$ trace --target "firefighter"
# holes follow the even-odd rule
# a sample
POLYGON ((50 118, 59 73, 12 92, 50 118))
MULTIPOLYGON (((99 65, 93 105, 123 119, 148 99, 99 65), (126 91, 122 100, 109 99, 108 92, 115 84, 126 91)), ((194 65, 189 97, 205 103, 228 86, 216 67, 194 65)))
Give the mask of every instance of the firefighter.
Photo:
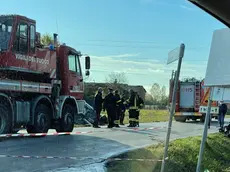
POLYGON ((118 92, 118 90, 115 91, 116 105, 116 110, 115 111, 116 115, 114 123, 115 123, 115 127, 119 127, 119 122, 121 111, 121 107, 120 103, 121 105, 121 100, 120 96, 118 92))
POLYGON ((219 104, 219 112, 218 119, 220 127, 219 131, 222 132, 223 132, 224 128, 224 119, 227 112, 227 105, 222 101, 220 101, 219 104))
POLYGON ((144 102, 142 98, 139 96, 137 92, 136 91, 137 103, 137 108, 138 106, 137 112, 135 117, 136 121, 135 122, 135 126, 139 127, 139 121, 140 109, 144 106, 144 102))
POLYGON ((116 113, 115 109, 116 111, 116 99, 113 93, 113 89, 111 88, 109 88, 109 91, 108 96, 107 94, 104 100, 104 106, 103 110, 106 110, 107 111, 108 119, 108 128, 113 128, 114 126, 114 122, 116 114, 115 111, 116 113))
POLYGON ((125 96, 123 93, 121 100, 120 107, 121 111, 120 118, 120 125, 124 125, 124 119, 125 115, 126 107, 124 103, 125 103, 125 96))
POLYGON ((97 128, 101 128, 99 126, 100 117, 100 114, 102 110, 102 106, 104 99, 103 101, 102 94, 102 89, 103 88, 99 87, 96 96, 95 94, 94 105, 94 110, 96 111, 96 115, 97 117, 93 127, 97 128))
POLYGON ((129 123, 128 127, 135 127, 136 118, 134 118, 138 115, 136 115, 138 108, 136 104, 137 101, 136 100, 137 98, 134 91, 131 89, 130 92, 130 97, 126 102, 127 106, 128 104, 129 110, 129 123))

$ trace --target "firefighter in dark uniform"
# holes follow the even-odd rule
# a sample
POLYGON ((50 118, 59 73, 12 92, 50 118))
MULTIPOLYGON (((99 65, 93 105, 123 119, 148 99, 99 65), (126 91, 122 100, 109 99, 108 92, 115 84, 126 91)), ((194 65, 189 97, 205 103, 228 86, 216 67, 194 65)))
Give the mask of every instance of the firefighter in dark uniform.
POLYGON ((124 119, 125 115, 126 107, 124 103, 125 103, 125 96, 123 93, 121 100, 120 107, 121 111, 120 118, 120 125, 124 125, 124 119))
POLYGON ((94 105, 94 109, 96 112, 97 119, 96 120, 93 126, 93 127, 97 128, 101 128, 99 126, 100 117, 100 114, 102 110, 103 101, 104 101, 102 97, 102 89, 103 88, 99 87, 96 96, 95 94, 94 105))
POLYGON ((115 127, 119 127, 119 122, 121 111, 121 107, 120 103, 121 105, 121 100, 120 96, 118 92, 118 90, 115 91, 116 105, 116 110, 115 114, 116 112, 115 122, 114 120, 115 126, 115 127))
POLYGON ((144 104, 140 105, 142 104, 140 103, 144 101, 142 100, 141 102, 141 100, 138 95, 137 93, 136 93, 132 90, 130 90, 130 98, 125 102, 128 104, 129 108, 129 121, 130 125, 127 127, 134 127, 139 126, 139 117, 140 107, 144 104))
POLYGON ((138 108, 136 104, 137 100, 136 102, 136 96, 134 91, 132 90, 130 90, 130 97, 125 103, 128 105, 129 109, 129 123, 128 127, 135 127, 136 117, 135 119, 136 115, 138 108))
POLYGON ((136 93, 137 101, 137 105, 138 107, 137 112, 135 118, 136 118, 135 122, 135 126, 139 127, 139 121, 140 109, 143 108, 144 104, 144 103, 143 99, 139 96, 137 92, 136 93))
POLYGON ((117 111, 115 111, 116 107, 116 99, 113 93, 113 89, 111 88, 109 88, 109 91, 108 96, 107 94, 104 100, 104 106, 103 110, 106 110, 107 111, 108 119, 108 128, 110 128, 114 127, 114 122, 116 114, 115 112, 117 111))

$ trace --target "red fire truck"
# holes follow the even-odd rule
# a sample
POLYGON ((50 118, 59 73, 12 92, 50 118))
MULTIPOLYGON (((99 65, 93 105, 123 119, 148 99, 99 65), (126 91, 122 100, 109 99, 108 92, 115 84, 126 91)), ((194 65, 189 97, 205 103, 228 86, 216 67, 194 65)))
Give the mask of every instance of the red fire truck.
MULTIPOLYGON (((203 122, 204 122, 207 109, 208 98, 210 93, 210 89, 203 86, 204 84, 204 80, 198 80, 194 78, 189 78, 178 82, 178 88, 176 96, 176 104, 175 113, 174 117, 176 121, 184 122, 191 119, 195 121, 195 120, 199 119, 203 122)), ((217 119, 219 111, 218 104, 217 102, 212 102, 211 109, 211 117, 217 119)), ((172 78, 170 81, 170 92, 169 96, 170 104, 172 100, 172 96, 174 81, 172 78)))
MULTIPOLYGON (((47 46, 41 45, 40 40, 40 34, 36 30, 36 21, 26 17, 18 15, 0 15, 0 134, 5 133, 16 133, 21 127, 26 128, 28 133, 44 133, 51 129, 55 129, 59 132, 71 132, 73 129, 75 116, 84 113, 85 102, 83 98, 84 91, 83 78, 80 61, 82 54, 73 48, 65 45, 61 45, 57 46, 57 34, 54 34, 54 41, 53 45, 47 46)), ((85 65, 86 75, 89 75, 90 63, 90 56, 85 56, 85 65)))

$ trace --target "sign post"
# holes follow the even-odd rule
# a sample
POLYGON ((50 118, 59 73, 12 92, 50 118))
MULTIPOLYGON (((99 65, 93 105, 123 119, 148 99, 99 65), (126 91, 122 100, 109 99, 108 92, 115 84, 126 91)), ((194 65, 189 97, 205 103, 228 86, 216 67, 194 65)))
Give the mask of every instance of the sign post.
POLYGON ((207 137, 208 131, 208 127, 210 120, 211 105, 212 103, 213 89, 211 86, 210 91, 208 102, 207 113, 206 111, 205 121, 203 133, 202 139, 200 147, 199 155, 197 165, 196 172, 200 172, 200 168, 202 159, 203 151, 204 153, 204 148, 207 137))
POLYGON ((168 149, 170 137, 172 124, 173 116, 175 111, 176 101, 176 95, 178 84, 178 83, 180 72, 182 61, 182 59, 184 55, 185 45, 181 43, 180 48, 175 49, 169 52, 168 57, 167 65, 168 64, 169 64, 177 60, 178 60, 178 64, 176 74, 175 72, 174 85, 173 90, 172 101, 170 109, 170 118, 168 123, 168 127, 165 144, 164 154, 161 167, 161 172, 164 172, 165 162, 168 156, 168 149))

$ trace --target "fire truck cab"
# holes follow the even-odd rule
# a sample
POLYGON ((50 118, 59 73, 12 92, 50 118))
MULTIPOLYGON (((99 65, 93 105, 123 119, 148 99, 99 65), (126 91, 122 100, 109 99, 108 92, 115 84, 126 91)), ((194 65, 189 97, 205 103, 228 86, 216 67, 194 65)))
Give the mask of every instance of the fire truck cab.
MULTIPOLYGON (((0 15, 0 101, 0 134, 5 133, 12 133, 16 132, 22 127, 26 128, 29 133, 40 133, 47 132, 51 127, 59 131, 73 131, 75 116, 84 113, 84 102, 83 97, 84 93, 83 76, 80 61, 82 54, 73 48, 65 45, 57 45, 57 34, 54 34, 54 41, 47 46, 40 43, 40 34, 36 30, 36 21, 26 17, 17 15, 0 15)), ((90 56, 85 56, 85 67, 86 75, 89 75, 90 63, 90 56)))

